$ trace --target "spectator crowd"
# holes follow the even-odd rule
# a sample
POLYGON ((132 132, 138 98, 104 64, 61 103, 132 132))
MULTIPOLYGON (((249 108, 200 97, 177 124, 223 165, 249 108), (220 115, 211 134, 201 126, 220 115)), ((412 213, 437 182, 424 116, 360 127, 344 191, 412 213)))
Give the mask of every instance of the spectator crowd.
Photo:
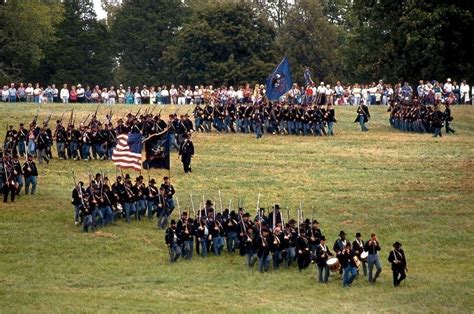
MULTIPOLYGON (((2 102, 57 103, 104 103, 110 105, 117 103, 124 104, 165 104, 182 105, 186 104, 243 103, 260 103, 264 98, 265 86, 257 84, 253 87, 249 84, 241 85, 236 88, 229 86, 215 87, 211 85, 205 85, 188 86, 172 84, 169 88, 165 85, 160 86, 124 87, 123 83, 117 87, 83 86, 79 84, 70 86, 64 83, 60 89, 54 84, 44 87, 39 84, 10 83, 10 86, 4 84, 1 96, 2 102)), ((414 88, 407 83, 398 82, 392 85, 381 80, 377 83, 373 82, 369 84, 342 84, 339 80, 334 87, 321 81, 318 85, 312 81, 304 87, 295 83, 292 87, 280 100, 292 104, 309 104, 313 103, 339 105, 388 105, 398 99, 416 96, 425 104, 433 104, 438 100, 443 103, 456 104, 466 104, 470 102, 472 93, 469 85, 464 81, 459 84, 449 78, 444 82, 420 80, 418 85, 414 88)))

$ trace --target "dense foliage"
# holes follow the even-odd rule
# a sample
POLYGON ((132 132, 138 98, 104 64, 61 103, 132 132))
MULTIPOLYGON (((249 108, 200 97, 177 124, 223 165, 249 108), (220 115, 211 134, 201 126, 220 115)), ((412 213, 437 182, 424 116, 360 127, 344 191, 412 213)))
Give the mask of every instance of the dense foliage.
POLYGON ((57 1, 0 1, 0 77, 2 81, 36 80, 44 83, 55 82, 116 84, 122 82, 135 85, 144 83, 161 84, 176 82, 187 84, 233 84, 261 82, 267 77, 272 68, 285 54, 289 57, 296 81, 303 82, 302 72, 306 66, 310 67, 314 78, 334 83, 337 79, 352 82, 364 82, 382 79, 393 81, 403 79, 413 82, 419 79, 445 79, 448 75, 457 79, 474 80, 472 61, 473 37, 470 31, 474 18, 470 1, 372 0, 258 0, 236 1, 201 0, 122 0, 102 0, 108 20, 97 21, 91 0, 57 1))

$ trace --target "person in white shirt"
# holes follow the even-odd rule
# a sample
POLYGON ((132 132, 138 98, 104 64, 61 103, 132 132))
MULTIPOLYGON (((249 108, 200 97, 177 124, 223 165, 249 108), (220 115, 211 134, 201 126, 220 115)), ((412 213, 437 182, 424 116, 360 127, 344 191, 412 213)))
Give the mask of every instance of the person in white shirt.
POLYGON ((380 93, 377 101, 377 96, 378 88, 375 83, 374 81, 371 86, 368 89, 368 93, 369 93, 368 97, 368 101, 369 105, 375 105, 377 102, 378 100, 380 103, 380 93))
POLYGON ((324 82, 321 82, 317 89, 318 96, 317 94, 318 100, 319 98, 318 104, 325 104, 326 102, 326 85, 325 87, 324 82))
POLYGON ((52 96, 53 98, 53 102, 58 102, 59 100, 59 91, 56 87, 55 84, 52 84, 51 89, 52 96))
POLYGON ((102 101, 105 105, 106 104, 109 102, 109 95, 107 89, 108 88, 103 88, 102 91, 101 95, 102 101))
POLYGON ((42 89, 40 87, 39 83, 36 83, 36 86, 33 92, 34 98, 34 102, 37 103, 41 103, 41 99, 42 89))
POLYGON ((343 86, 342 86, 340 81, 337 81, 334 91, 335 91, 336 103, 337 104, 343 104, 343 98, 344 90, 343 86))
POLYGON ((77 95, 77 99, 78 103, 84 103, 85 101, 85 91, 81 84, 78 84, 77 87, 76 91, 77 95))
POLYGON ((156 94, 157 94, 155 90, 155 87, 153 86, 150 87, 149 104, 155 104, 156 100, 156 94))
POLYGON ((238 102, 239 104, 243 102, 244 96, 244 87, 242 86, 240 86, 236 93, 237 104, 238 102))
POLYGON ((139 88, 137 85, 135 88, 134 99, 134 103, 137 104, 141 104, 142 102, 141 94, 139 90, 139 88))
POLYGON ((114 105, 116 102, 116 97, 117 95, 114 86, 111 86, 109 91, 108 94, 108 105, 114 105))
POLYGON ((143 85, 143 87, 140 93, 141 95, 141 103, 145 104, 149 104, 149 91, 146 85, 143 85))
POLYGON ((8 85, 4 85, 3 88, 1 95, 2 96, 2 100, 3 102, 7 102, 9 99, 9 94, 8 85))
POLYGON ((353 100, 353 104, 351 105, 359 106, 360 104, 362 90, 358 84, 356 82, 352 90, 353 100))
POLYGON ((178 92, 176 88, 175 88, 173 84, 172 84, 169 91, 170 101, 171 104, 173 105, 177 104, 177 97, 178 92))
POLYGON ((368 85, 363 85, 362 88, 361 95, 364 105, 368 105, 369 100, 369 96, 368 85))
POLYGON ((326 100, 327 104, 333 105, 334 103, 334 90, 332 89, 331 88, 329 84, 327 84, 326 87, 326 100))
POLYGON ((461 102, 462 104, 466 104, 469 102, 470 98, 470 88, 468 84, 467 84, 465 80, 463 80, 460 87, 461 98, 461 102))
POLYGON ((453 86, 451 82, 451 80, 449 77, 443 87, 443 90, 446 98, 453 90, 453 86))
POLYGON ((177 92, 177 104, 180 105, 184 105, 186 101, 185 94, 185 90, 183 86, 181 85, 179 85, 177 92))
POLYGON ((30 103, 33 102, 34 99, 33 98, 34 88, 33 88, 31 83, 28 83, 28 85, 26 89, 25 88, 26 102, 30 103))
POLYGON ((63 103, 67 104, 69 101, 69 91, 67 87, 67 84, 63 84, 63 87, 60 92, 60 96, 63 103))
POLYGON ((170 97, 169 90, 168 90, 166 85, 165 84, 162 88, 161 92, 162 102, 165 106, 165 104, 170 104, 170 97))
POLYGON ((199 93, 199 87, 196 85, 193 92, 193 104, 198 104, 198 106, 201 102, 201 95, 199 93))
POLYGON ((124 104, 125 94, 126 92, 123 86, 123 84, 121 84, 120 83, 119 88, 117 91, 118 100, 119 104, 124 104))

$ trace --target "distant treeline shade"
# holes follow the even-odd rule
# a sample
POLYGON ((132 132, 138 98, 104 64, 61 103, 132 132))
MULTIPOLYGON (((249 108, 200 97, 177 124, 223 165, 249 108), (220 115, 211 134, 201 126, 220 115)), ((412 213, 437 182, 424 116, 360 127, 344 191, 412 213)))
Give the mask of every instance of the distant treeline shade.
POLYGON ((315 80, 333 84, 337 81, 364 83, 382 79, 389 82, 404 80, 414 83, 420 79, 444 81, 448 76, 458 81, 464 80, 473 81, 473 37, 469 30, 474 20, 470 1, 452 0, 413 1, 315 0, 250 0, 246 1, 180 0, 102 1, 106 9, 108 19, 97 21, 92 0, 72 1, 0 1, 0 81, 4 84, 21 81, 60 84, 64 83, 108 86, 123 83, 130 86, 149 84, 233 85, 263 83, 281 58, 287 56, 292 67, 294 81, 302 84, 304 67, 309 66, 315 80))

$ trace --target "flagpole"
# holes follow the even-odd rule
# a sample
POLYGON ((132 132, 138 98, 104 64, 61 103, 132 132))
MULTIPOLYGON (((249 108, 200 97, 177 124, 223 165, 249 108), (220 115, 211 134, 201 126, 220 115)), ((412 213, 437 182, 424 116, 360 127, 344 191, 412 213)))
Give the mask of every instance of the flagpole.
POLYGON ((172 162, 171 153, 171 144, 169 130, 169 126, 168 129, 167 139, 168 151, 168 155, 169 163, 168 172, 168 176, 170 179, 171 181, 171 160, 172 162))

